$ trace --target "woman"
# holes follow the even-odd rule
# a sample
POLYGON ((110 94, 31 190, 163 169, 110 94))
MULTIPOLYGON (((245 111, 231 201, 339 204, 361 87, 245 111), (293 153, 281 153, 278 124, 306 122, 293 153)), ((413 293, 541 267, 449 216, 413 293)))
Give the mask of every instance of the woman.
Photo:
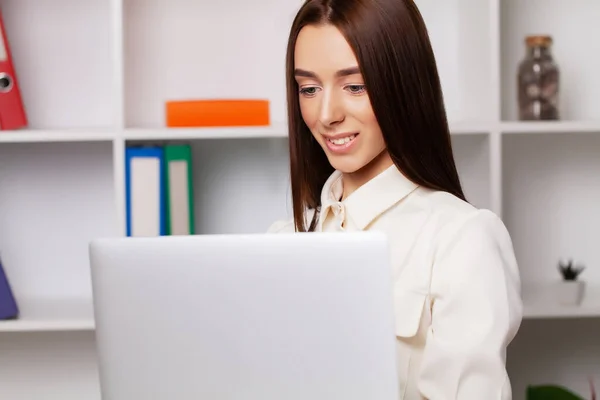
POLYGON ((501 220, 490 211, 477 209, 466 201, 454 163, 448 126, 436 64, 424 22, 413 0, 308 0, 301 8, 292 25, 287 55, 287 80, 290 156, 294 219, 273 224, 269 232, 342 231, 377 230, 386 232, 390 241, 394 281, 398 370, 401 399, 462 400, 511 399, 511 389, 505 366, 506 349, 518 330, 522 316, 519 273, 509 235, 501 220))

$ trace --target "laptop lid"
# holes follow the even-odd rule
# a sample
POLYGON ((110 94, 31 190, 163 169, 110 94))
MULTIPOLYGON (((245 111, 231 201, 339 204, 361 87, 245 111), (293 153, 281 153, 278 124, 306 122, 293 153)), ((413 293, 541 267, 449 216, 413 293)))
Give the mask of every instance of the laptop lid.
POLYGON ((221 400, 333 400, 394 400, 398 399, 395 363, 395 344, 389 252, 385 235, 376 233, 359 232, 355 233, 311 233, 186 236, 106 239, 94 241, 90 247, 97 344, 103 400, 153 399, 158 400, 186 399, 221 400))

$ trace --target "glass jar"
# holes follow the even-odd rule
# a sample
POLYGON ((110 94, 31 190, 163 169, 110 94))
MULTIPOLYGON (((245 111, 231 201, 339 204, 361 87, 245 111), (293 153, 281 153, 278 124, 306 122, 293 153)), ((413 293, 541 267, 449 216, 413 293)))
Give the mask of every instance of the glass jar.
POLYGON ((520 63, 518 69, 518 96, 519 120, 558 120, 560 116, 558 99, 559 89, 559 69, 552 56, 552 38, 548 36, 536 36, 526 36, 525 42, 527 51, 525 57, 520 63))

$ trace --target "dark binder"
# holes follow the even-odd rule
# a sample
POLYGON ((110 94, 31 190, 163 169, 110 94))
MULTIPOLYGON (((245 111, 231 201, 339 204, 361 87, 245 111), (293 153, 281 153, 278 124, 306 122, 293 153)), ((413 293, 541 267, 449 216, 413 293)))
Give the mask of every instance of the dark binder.
POLYGON ((6 273, 0 259, 0 320, 14 319, 18 318, 19 312, 17 304, 13 293, 10 286, 6 273))

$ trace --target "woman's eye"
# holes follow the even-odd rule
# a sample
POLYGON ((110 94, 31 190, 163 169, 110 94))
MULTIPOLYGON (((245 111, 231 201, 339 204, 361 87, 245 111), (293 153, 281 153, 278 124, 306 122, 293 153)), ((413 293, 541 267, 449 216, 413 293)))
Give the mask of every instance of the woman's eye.
POLYGON ((348 85, 346 88, 353 94, 360 94, 364 92, 365 90, 365 85, 348 85))
POLYGON ((314 96, 316 93, 318 89, 319 88, 313 87, 306 87, 300 89, 300 93, 303 95, 310 96, 314 96))

